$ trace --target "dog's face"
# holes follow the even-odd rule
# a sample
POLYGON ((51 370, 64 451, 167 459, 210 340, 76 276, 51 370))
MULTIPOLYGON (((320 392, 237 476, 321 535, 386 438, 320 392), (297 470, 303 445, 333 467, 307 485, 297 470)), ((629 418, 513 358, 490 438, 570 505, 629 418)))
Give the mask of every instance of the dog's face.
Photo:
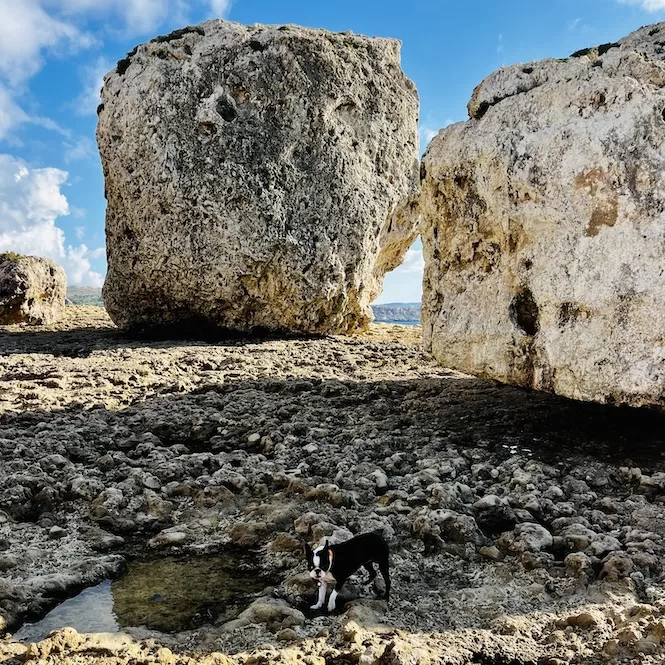
POLYGON ((324 546, 313 549, 305 542, 305 551, 307 559, 309 573, 312 578, 318 581, 333 581, 334 579, 330 572, 332 565, 332 554, 327 539, 324 546))

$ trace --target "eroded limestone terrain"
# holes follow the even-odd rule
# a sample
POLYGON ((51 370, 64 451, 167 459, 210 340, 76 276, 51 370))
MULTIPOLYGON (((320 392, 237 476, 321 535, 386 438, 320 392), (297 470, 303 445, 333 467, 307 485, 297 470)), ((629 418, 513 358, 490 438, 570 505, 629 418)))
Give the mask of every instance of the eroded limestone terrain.
POLYGON ((7 637, 0 644, 0 662, 91 663, 388 663, 659 663, 665 655, 665 595, 661 581, 665 508, 664 421, 662 415, 579 403, 480 381, 440 367, 422 351, 418 328, 378 325, 360 336, 280 339, 181 340, 132 338, 117 332, 101 308, 69 307, 63 322, 37 330, 15 326, 0 328, 0 620, 7 637), (41 614, 60 599, 121 570, 126 554, 187 554, 193 556, 230 549, 254 556, 258 572, 275 581, 235 617, 227 612, 189 631, 165 635, 136 626, 121 635, 82 635, 65 629, 32 646, 11 642, 9 635, 24 620, 41 614), (309 611, 316 590, 305 573, 300 540, 339 539, 380 527, 391 544, 393 595, 389 606, 359 578, 345 589, 334 615, 309 611))

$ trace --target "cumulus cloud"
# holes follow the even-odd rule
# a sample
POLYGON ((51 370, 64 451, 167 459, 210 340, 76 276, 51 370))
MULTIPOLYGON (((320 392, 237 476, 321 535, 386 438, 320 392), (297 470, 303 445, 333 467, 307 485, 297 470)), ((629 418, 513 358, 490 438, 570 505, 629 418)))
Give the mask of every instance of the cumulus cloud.
POLYGON ((10 155, 0 154, 0 251, 14 251, 20 253, 48 257, 63 265, 68 275, 69 284, 99 285, 103 284, 103 276, 92 269, 92 261, 101 258, 105 252, 103 248, 89 249, 86 245, 66 246, 64 231, 56 225, 56 218, 70 214, 69 204, 61 189, 68 177, 67 172, 54 168, 31 168, 24 162, 10 155))
POLYGON ((646 11, 650 12, 665 11, 665 0, 618 0, 623 4, 637 5, 646 11))

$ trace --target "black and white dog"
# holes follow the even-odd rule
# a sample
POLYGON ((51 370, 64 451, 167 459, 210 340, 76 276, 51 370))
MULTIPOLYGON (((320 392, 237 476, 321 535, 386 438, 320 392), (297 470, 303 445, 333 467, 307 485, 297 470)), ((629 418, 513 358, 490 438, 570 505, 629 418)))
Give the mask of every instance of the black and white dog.
POLYGON ((348 578, 362 566, 369 572, 369 578, 366 583, 371 583, 377 575, 372 562, 377 563, 385 583, 385 600, 389 599, 390 588, 389 567, 389 548, 383 537, 377 531, 356 536, 349 540, 342 543, 331 545, 326 540, 324 545, 313 549, 305 542, 305 551, 311 577, 318 582, 319 588, 318 602, 310 608, 319 609, 324 605, 328 585, 335 585, 328 600, 328 612, 335 609, 337 595, 348 578))

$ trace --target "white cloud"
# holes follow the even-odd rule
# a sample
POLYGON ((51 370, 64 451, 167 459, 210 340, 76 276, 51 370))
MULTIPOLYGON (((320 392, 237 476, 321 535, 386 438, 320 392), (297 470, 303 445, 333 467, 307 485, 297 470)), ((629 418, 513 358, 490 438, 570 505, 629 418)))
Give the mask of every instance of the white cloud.
POLYGON ((421 150, 424 150, 434 137, 436 137, 440 129, 428 125, 422 124, 419 127, 419 131, 421 150))
POLYGON ((0 141, 4 140, 16 142, 16 138, 12 136, 12 131, 19 126, 23 124, 29 123, 37 125, 58 133, 67 138, 71 139, 72 135, 71 131, 64 128, 54 121, 46 117, 28 115, 16 102, 14 93, 6 87, 0 81, 0 141))
POLYGON ((424 268, 424 261, 422 249, 415 249, 412 247, 406 253, 403 263, 396 269, 403 273, 416 273, 422 275, 424 268))
POLYGON ((102 274, 92 270, 91 259, 100 258, 103 256, 105 250, 100 248, 90 251, 85 244, 82 244, 76 248, 69 246, 67 249, 67 258, 64 266, 66 270, 69 284, 92 286, 103 286, 104 278, 102 274))
POLYGON ((103 57, 98 57, 93 63, 86 66, 81 70, 81 78, 83 85, 83 89, 80 95, 74 100, 73 105, 74 110, 77 115, 94 115, 101 101, 100 92, 103 85, 103 81, 105 74, 111 70, 113 66, 112 62, 103 57))
MULTIPOLYGON (((164 23, 184 24, 189 22, 192 10, 196 7, 209 9, 213 16, 227 16, 233 0, 0 0, 0 119, 0 140, 16 139, 10 135, 11 130, 26 122, 32 122, 67 135, 66 131, 47 118, 28 116, 17 101, 24 83, 41 69, 46 55, 60 55, 99 45, 99 41, 85 28, 86 22, 96 19, 105 19, 108 31, 136 35, 155 33, 164 23)), ((73 102, 77 115, 93 114, 97 107, 104 74, 111 69, 112 63, 100 57, 82 71, 83 91, 73 102)))
POLYGON ((119 18, 123 25, 122 29, 128 34, 137 35, 153 32, 168 20, 169 22, 184 24, 189 22, 192 6, 201 6, 208 7, 213 14, 219 17, 226 16, 231 6, 231 0, 70 0, 43 0, 49 5, 66 16, 92 17, 113 16, 119 18))
POLYGON ((15 103, 12 93, 0 83, 0 140, 7 138, 13 128, 27 121, 30 117, 15 103))
POLYGON ((82 136, 70 141, 64 143, 64 160, 66 164, 76 161, 93 158, 96 156, 97 152, 94 142, 87 136, 82 136))
POLYGON ((635 5, 639 6, 646 11, 650 12, 665 11, 665 0, 619 0, 622 4, 626 4, 635 5))
POLYGON ((423 153, 429 144, 438 134, 441 130, 455 122, 455 121, 448 117, 443 123, 439 124, 431 116, 419 124, 420 151, 423 153))
POLYGON ((91 46, 95 41, 89 34, 82 32, 74 25, 60 20, 48 14, 37 0, 0 0, 0 59, 0 75, 14 87, 34 75, 43 66, 42 53, 46 50, 57 53, 63 51, 73 51, 91 46))
POLYGON ((228 13, 230 9, 232 2, 231 0, 210 0, 210 5, 211 15, 216 18, 221 18, 225 17, 228 13))
POLYGON ((375 304, 402 302, 417 302, 421 301, 424 266, 424 260, 421 239, 417 239, 406 253, 403 263, 394 270, 385 275, 382 294, 376 299, 375 304))
POLYGON ((46 53, 59 55, 65 52, 69 53, 92 46, 95 42, 93 37, 72 24, 52 16, 46 12, 39 0, 0 0, 0 94, 0 140, 16 140, 11 134, 12 130, 24 123, 33 123, 69 137, 70 133, 48 118, 28 114, 21 108, 17 99, 26 81, 43 67, 43 58, 46 53))
POLYGON ((102 274, 92 270, 92 261, 103 256, 104 248, 90 250, 83 243, 77 247, 65 246, 65 232, 54 223, 58 217, 68 215, 70 211, 66 197, 62 194, 61 189, 68 177, 67 172, 54 168, 31 168, 24 162, 8 154, 0 154, 0 251, 15 251, 20 253, 48 257, 64 266, 71 284, 100 285, 103 281, 102 274))

